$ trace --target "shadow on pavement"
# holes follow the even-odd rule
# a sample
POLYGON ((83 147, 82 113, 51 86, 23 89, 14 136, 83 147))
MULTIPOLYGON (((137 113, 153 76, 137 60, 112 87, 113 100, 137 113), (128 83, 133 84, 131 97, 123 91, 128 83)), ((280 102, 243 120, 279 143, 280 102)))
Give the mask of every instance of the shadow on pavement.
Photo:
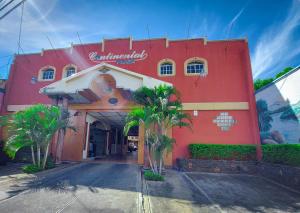
MULTIPOLYGON (((167 170, 165 182, 159 182, 147 181, 148 191, 152 204, 153 212, 167 212, 174 211, 189 212, 187 211, 197 212, 200 210, 208 212, 216 212, 216 205, 225 211, 234 212, 300 212, 300 195, 267 181, 260 177, 244 175, 211 174, 207 173, 190 173, 188 174, 203 191, 202 193, 186 179, 183 174, 174 170, 167 170)), ((83 163, 78 166, 72 167, 48 174, 42 178, 28 181, 21 185, 12 186, 8 192, 13 196, 14 195, 25 190, 32 193, 44 190, 52 194, 70 194, 74 195, 80 193, 82 188, 92 193, 87 196, 92 196, 91 194, 100 194, 107 190, 109 191, 113 190, 116 194, 126 192, 137 192, 141 189, 137 185, 139 170, 138 165, 105 163, 83 163)), ((78 200, 82 208, 85 208, 85 202, 78 200)), ((113 204, 118 206, 118 203, 113 204)))

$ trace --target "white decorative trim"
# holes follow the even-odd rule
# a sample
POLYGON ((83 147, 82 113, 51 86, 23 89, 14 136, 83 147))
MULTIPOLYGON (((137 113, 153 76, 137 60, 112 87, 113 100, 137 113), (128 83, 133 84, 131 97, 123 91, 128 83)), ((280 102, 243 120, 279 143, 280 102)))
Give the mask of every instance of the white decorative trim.
MULTIPOLYGON (((33 105, 7 105, 7 111, 10 112, 15 112, 23 110, 32 106, 35 106, 33 105)), ((47 106, 52 106, 48 104, 47 106)))
POLYGON ((200 102, 196 103, 182 103, 183 106, 183 110, 223 110, 249 110, 249 103, 247 102, 200 102))
POLYGON ((129 50, 132 50, 132 37, 130 35, 129 40, 129 50))
POLYGON ((105 50, 105 39, 102 40, 101 51, 104 52, 105 50))
POLYGON ((228 114, 230 113, 227 112, 220 112, 220 114, 214 118, 216 119, 213 120, 213 124, 214 122, 219 128, 220 126, 221 131, 229 131, 232 126, 238 122, 234 119, 234 117, 228 114))

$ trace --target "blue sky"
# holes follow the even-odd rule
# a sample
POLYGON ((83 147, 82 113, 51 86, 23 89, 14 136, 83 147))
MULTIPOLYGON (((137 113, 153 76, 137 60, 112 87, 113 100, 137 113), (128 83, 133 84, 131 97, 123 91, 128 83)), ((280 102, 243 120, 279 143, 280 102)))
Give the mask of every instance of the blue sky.
MULTIPOLYGON (((193 0, 179 0, 167 1, 143 0, 137 1, 131 0, 46 0, 27 0, 25 3, 21 39, 21 47, 24 52, 39 52, 43 48, 51 48, 47 37, 49 37, 54 47, 68 47, 72 43, 79 43, 77 36, 78 31, 83 43, 90 42, 99 42, 104 38, 134 37, 132 39, 143 39, 148 38, 148 31, 151 38, 164 37, 171 39, 180 39, 200 37, 206 37, 211 40, 234 38, 248 38, 251 56, 253 74, 253 78, 264 78, 273 76, 287 66, 296 66, 300 64, 300 0, 193 0)), ((18 36, 21 12, 21 6, 10 14, 0 21, 0 77, 7 77, 8 69, 12 56, 17 50, 18 36)), ((8 0, 4 0, 0 6, 8 0)))

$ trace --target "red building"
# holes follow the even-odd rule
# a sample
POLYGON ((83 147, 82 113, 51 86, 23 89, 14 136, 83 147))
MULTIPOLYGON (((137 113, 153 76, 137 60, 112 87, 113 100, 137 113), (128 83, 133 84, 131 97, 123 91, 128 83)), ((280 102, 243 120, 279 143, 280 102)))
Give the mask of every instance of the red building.
MULTIPOLYGON (((144 163, 144 153, 143 126, 131 131, 131 142, 121 134, 126 113, 135 105, 130 98, 131 92, 143 85, 151 87, 164 83, 175 86, 181 94, 184 110, 192 115, 193 123, 193 131, 183 128, 173 129, 170 133, 177 141, 172 153, 167 158, 167 164, 172 164, 177 157, 188 157, 188 143, 242 144, 259 144, 259 135, 248 45, 247 41, 243 39, 236 40, 210 41, 203 39, 175 40, 162 39, 140 40, 131 40, 131 38, 118 39, 104 40, 100 43, 73 45, 69 48, 50 50, 44 50, 40 53, 17 55, 11 67, 2 108, 2 114, 11 113, 37 103, 51 104, 55 101, 64 103, 71 113, 73 124, 79 128, 77 132, 67 132, 64 143, 63 152, 63 160, 72 160, 79 161, 84 159, 117 154, 127 154, 128 144, 136 144, 138 148, 138 163, 144 163)), ((52 152, 54 153, 56 143, 52 143, 52 152)))

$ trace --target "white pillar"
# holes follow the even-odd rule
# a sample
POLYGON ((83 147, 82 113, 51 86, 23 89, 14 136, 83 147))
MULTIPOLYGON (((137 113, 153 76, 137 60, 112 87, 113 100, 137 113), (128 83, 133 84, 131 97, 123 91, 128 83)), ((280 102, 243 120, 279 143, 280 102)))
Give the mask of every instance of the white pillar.
POLYGON ((88 121, 86 130, 87 132, 86 133, 86 137, 85 146, 83 150, 83 159, 87 159, 87 155, 88 151, 87 149, 88 149, 89 138, 90 128, 90 124, 88 121))
POLYGON ((107 130, 106 135, 106 155, 109 155, 109 133, 107 130))
POLYGON ((118 135, 118 131, 116 127, 115 143, 115 155, 117 152, 117 147, 118 135))

